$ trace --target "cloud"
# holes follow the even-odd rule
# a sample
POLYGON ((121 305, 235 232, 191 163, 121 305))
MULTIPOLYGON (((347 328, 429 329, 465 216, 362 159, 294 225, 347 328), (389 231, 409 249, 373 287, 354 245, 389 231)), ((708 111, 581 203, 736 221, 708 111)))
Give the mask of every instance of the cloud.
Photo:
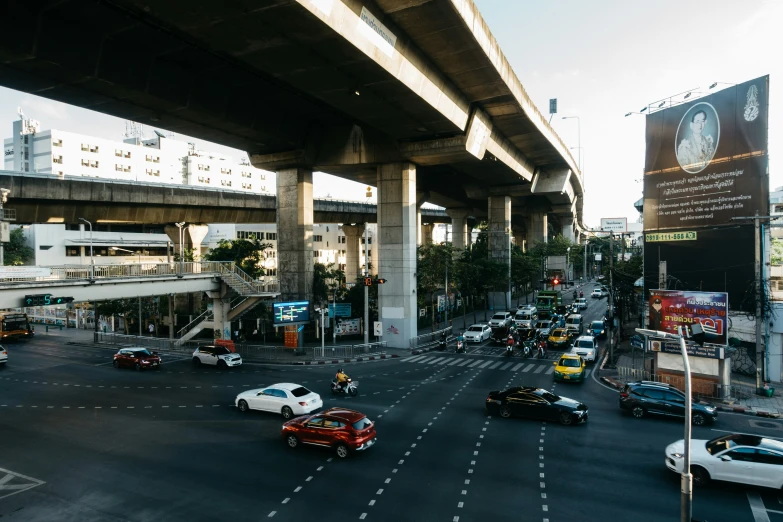
POLYGON ((26 116, 35 119, 40 120, 43 115, 49 119, 68 120, 68 106, 65 104, 30 95, 25 95, 19 103, 27 112, 26 116))

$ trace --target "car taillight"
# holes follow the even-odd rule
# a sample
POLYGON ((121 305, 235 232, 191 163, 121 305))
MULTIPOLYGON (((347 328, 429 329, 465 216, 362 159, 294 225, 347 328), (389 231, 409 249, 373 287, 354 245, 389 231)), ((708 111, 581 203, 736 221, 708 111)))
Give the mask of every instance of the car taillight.
POLYGON ((620 397, 623 398, 628 398, 630 394, 623 392, 621 394, 620 392, 620 397))
POLYGON ((307 402, 303 402, 301 401, 297 403, 301 406, 306 406, 307 404, 307 402))

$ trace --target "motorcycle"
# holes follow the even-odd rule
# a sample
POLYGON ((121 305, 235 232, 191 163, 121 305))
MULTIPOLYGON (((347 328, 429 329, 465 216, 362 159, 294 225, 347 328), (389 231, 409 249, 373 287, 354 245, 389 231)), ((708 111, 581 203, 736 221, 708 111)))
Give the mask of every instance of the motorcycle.
POLYGON ((354 381, 349 377, 346 382, 344 387, 340 386, 336 379, 332 379, 331 387, 332 393, 335 394, 346 393, 352 397, 358 396, 358 381, 354 381))
POLYGON ((464 341, 462 341, 458 340, 456 346, 455 353, 466 353, 466 349, 465 346, 464 341))
POLYGON ((447 344, 445 339, 440 339, 438 342, 438 349, 439 351, 443 351, 446 350, 446 346, 447 344))
POLYGON ((513 340, 511 343, 507 344, 505 354, 508 358, 509 357, 513 356, 513 351, 514 347, 513 340))
POLYGON ((547 354, 546 343, 545 341, 541 341, 538 345, 537 352, 538 359, 545 358, 547 354))
POLYGON ((523 354, 525 358, 529 358, 532 354, 532 345, 535 344, 531 341, 526 341, 524 342, 523 343, 523 354))

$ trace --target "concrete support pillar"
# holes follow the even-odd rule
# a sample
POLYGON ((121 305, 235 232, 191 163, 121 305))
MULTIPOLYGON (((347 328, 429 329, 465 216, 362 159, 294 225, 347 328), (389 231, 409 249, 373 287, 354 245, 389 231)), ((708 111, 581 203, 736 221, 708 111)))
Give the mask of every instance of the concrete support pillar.
POLYGON ((562 236, 567 239, 569 239, 572 243, 576 241, 574 231, 573 223, 569 221, 569 222, 562 226, 562 236))
POLYGON ((512 228, 513 243, 519 247, 524 254, 526 251, 526 237, 524 229, 516 229, 512 228))
POLYGON ((424 224, 420 226, 421 236, 421 245, 430 244, 433 242, 433 238, 434 224, 424 224))
POLYGON ((445 209, 447 214, 452 220, 452 227, 451 242, 455 251, 461 253, 469 244, 469 240, 467 236, 467 218, 469 214, 468 209, 458 208, 445 209))
POLYGON ((351 283, 355 283, 362 272, 362 266, 360 262, 360 248, 363 249, 363 237, 365 229, 365 225, 343 225, 342 228, 346 238, 345 249, 346 247, 346 268, 345 272, 346 278, 346 282, 351 283))
POLYGON ((417 264, 416 247, 416 168, 414 164, 406 163, 393 163, 379 166, 377 170, 377 179, 378 201, 377 206, 378 226, 379 276, 387 280, 387 284, 379 286, 378 308, 383 334, 382 340, 388 342, 388 346, 398 348, 409 348, 409 339, 417 335, 416 280, 414 276, 417 264))
POLYGON ((227 286, 224 282, 221 286, 220 291, 209 291, 205 293, 212 301, 214 338, 231 340, 231 323, 228 316, 231 306, 230 304, 231 300, 227 286))
POLYGON ((285 300, 292 299, 311 300, 314 267, 313 260, 313 210, 312 171, 300 168, 279 170, 276 177, 277 193, 277 223, 278 277, 280 284, 281 299, 285 300))
MULTIPOLYGON (((488 210, 488 240, 489 258, 494 261, 505 264, 508 268, 510 278, 511 252, 510 236, 511 232, 511 201, 509 196, 490 196, 488 210)), ((510 308, 510 297, 509 284, 506 284, 490 294, 489 306, 496 310, 505 310, 510 308)))
POLYGON ((474 228, 472 220, 466 220, 466 248, 470 247, 473 243, 473 228, 474 228))
POLYGON ((548 225, 547 214, 544 212, 533 212, 526 216, 527 236, 527 240, 530 245, 541 242, 545 243, 548 242, 548 225))
POLYGON ((421 246, 423 238, 422 229, 422 220, 420 207, 417 208, 416 217, 417 223, 416 227, 417 237, 417 246, 421 246))

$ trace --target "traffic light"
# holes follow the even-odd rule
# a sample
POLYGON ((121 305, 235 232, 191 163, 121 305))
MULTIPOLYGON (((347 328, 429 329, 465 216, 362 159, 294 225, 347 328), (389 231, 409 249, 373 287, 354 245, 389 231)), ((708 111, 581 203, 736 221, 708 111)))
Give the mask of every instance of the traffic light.
POLYGON ((74 299, 73 297, 51 297, 50 300, 51 304, 62 304, 71 303, 75 300, 74 299))
POLYGON ((378 284, 384 284, 386 283, 386 279, 380 278, 376 280, 377 285, 378 284))
POLYGON ((363 280, 363 285, 366 286, 370 286, 384 284, 388 281, 387 280, 382 278, 377 279, 373 279, 370 277, 364 277, 363 280))
POLYGON ((51 294, 37 294, 35 295, 26 295, 24 299, 24 306, 45 306, 51 304, 51 294))
POLYGON ((364 286, 371 286, 373 285, 373 281, 371 277, 365 277, 364 276, 363 281, 364 286))
POLYGON ((552 284, 554 285, 558 285, 560 282, 558 278, 556 277, 552 279, 552 284))

